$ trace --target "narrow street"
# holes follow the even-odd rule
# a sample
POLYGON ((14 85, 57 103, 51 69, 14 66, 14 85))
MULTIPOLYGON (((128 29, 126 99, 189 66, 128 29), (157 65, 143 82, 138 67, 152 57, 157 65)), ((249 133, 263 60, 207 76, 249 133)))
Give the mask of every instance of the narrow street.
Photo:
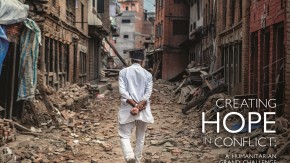
MULTIPOLYGON (((22 163, 35 162, 77 162, 82 163, 86 162, 111 163, 120 163, 124 162, 117 132, 117 115, 120 102, 117 87, 103 99, 89 100, 84 108, 80 107, 69 114, 76 114, 73 116, 73 122, 61 125, 59 130, 53 127, 43 127, 41 136, 17 135, 17 141, 7 144, 7 145, 22 163)), ((191 163, 198 162, 206 162, 215 159, 216 155, 214 153, 208 154, 208 149, 203 149, 201 143, 200 137, 195 130, 191 130, 199 124, 193 124, 193 114, 185 115, 181 114, 181 105, 175 103, 173 97, 168 94, 170 92, 165 92, 159 84, 156 84, 151 100, 152 111, 155 119, 155 123, 148 126, 144 151, 143 154, 144 162, 187 162, 191 163)))
POLYGON ((236 0, 84 0, 0 0, 0 163, 125 163, 118 132, 119 123, 127 125, 121 125, 122 144, 127 162, 139 162, 146 128, 146 139, 141 163, 290 163, 290 7, 290 0, 258 0, 254 1, 236 0), (131 139, 133 146, 138 145, 134 155, 129 146, 130 122, 137 119, 144 122, 138 122, 137 142, 131 139), (145 127, 145 123, 153 121, 151 109, 156 122, 145 127), (117 119, 121 107, 121 120, 117 119), (131 115, 139 114, 137 118, 133 119, 131 115), (153 93, 149 99, 153 82, 153 93), (144 112, 149 100, 151 104, 144 112), (125 101, 130 105, 123 105, 125 101), (122 94, 122 105, 120 100, 122 94))

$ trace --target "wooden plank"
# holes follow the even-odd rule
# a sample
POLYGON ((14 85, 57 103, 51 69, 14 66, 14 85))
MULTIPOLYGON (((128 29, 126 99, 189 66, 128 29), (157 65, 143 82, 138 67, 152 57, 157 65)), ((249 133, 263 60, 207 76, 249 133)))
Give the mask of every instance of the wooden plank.
POLYGON ((122 69, 102 69, 105 71, 118 72, 122 71, 120 70, 122 69))
POLYGON ((59 129, 59 124, 55 114, 53 111, 54 109, 53 110, 53 105, 48 98, 45 92, 45 87, 43 81, 44 76, 42 75, 38 75, 38 88, 39 92, 42 97, 42 99, 51 118, 53 122, 57 129, 58 127, 59 129))
POLYGON ((290 149, 290 142, 285 143, 279 150, 278 150, 276 155, 277 157, 278 158, 283 155, 286 151, 290 149))
POLYGON ((109 40, 105 37, 106 42, 107 42, 115 53, 123 64, 127 67, 128 67, 127 63, 125 61, 119 53, 115 47, 111 44, 109 40))
POLYGON ((161 59, 159 59, 154 71, 153 72, 153 78, 156 79, 157 73, 159 69, 161 63, 161 59))
POLYGON ((17 129, 21 131, 29 132, 33 132, 31 130, 27 128, 22 125, 21 125, 18 123, 12 120, 8 119, 2 119, 6 122, 8 122, 17 129))
POLYGON ((213 88, 213 87, 209 82, 208 80, 204 80, 206 84, 209 88, 211 91, 213 88))

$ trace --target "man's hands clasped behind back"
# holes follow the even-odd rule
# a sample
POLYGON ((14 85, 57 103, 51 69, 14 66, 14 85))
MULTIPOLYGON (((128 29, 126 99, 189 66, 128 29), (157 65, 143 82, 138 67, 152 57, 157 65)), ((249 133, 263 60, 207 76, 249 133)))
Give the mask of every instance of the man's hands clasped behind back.
POLYGON ((130 112, 132 115, 137 115, 138 113, 146 108, 147 103, 146 101, 142 101, 139 103, 138 103, 132 99, 128 99, 130 100, 127 100, 127 104, 128 103, 133 107, 130 112))

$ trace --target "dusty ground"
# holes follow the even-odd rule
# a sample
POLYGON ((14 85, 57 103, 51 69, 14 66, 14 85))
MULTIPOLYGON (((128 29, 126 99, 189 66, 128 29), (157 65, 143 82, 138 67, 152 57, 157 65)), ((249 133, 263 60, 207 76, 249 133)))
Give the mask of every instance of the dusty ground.
MULTIPOLYGON (((42 131, 42 136, 17 135, 17 142, 7 144, 21 162, 36 162, 41 160, 44 162, 70 162, 83 163, 87 162, 108 163, 123 163, 124 161, 120 147, 117 129, 117 114, 120 101, 118 92, 116 89, 104 98, 89 100, 85 105, 73 110, 74 116, 63 123, 59 129, 55 129, 53 125, 49 124, 44 124, 42 131)), ((188 115, 183 115, 181 112, 182 105, 177 104, 174 100, 172 96, 156 88, 152 96, 152 111, 155 118, 155 123, 148 126, 145 146, 143 154, 144 162, 162 162, 166 163, 175 162, 201 163, 216 162, 226 153, 231 149, 225 148, 221 149, 208 145, 207 146, 202 143, 203 136, 200 131, 200 122, 199 124, 200 113, 196 112, 192 112, 188 115)))

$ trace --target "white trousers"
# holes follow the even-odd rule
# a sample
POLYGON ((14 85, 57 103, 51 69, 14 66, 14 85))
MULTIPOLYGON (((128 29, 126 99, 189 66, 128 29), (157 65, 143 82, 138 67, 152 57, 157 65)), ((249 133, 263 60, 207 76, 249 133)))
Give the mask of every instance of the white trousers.
POLYGON ((140 163, 141 162, 143 146, 144 146, 145 136, 145 134, 147 123, 139 120, 133 122, 125 124, 119 124, 119 130, 118 130, 121 141, 121 146, 123 154, 126 160, 130 159, 131 158, 135 158, 136 162, 136 163, 140 163), (136 127, 136 146, 134 150, 135 151, 133 151, 130 140, 134 127, 136 127))

